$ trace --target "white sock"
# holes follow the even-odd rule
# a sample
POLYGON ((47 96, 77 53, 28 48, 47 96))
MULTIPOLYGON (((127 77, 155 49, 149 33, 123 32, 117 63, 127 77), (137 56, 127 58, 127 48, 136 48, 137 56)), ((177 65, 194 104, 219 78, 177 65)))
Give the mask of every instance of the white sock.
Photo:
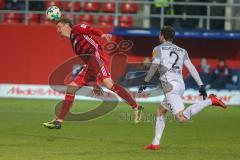
POLYGON ((183 114, 187 119, 191 119, 191 117, 197 114, 206 107, 212 104, 212 101, 209 99, 207 99, 203 101, 189 106, 189 107, 184 110, 183 114))
POLYGON ((158 116, 156 120, 155 132, 155 136, 152 143, 154 145, 158 145, 160 144, 160 140, 164 129, 165 127, 165 118, 162 114, 161 116, 158 116))

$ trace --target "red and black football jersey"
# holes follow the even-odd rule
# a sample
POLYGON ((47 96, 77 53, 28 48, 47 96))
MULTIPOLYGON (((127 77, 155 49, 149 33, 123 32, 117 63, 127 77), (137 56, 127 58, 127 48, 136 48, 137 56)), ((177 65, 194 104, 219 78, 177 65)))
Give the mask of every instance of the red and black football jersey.
POLYGON ((73 28, 71 32, 70 39, 72 43, 72 47, 75 53, 81 57, 86 63, 91 56, 95 56, 94 54, 100 49, 100 45, 91 37, 91 35, 100 36, 104 33, 98 29, 92 28, 84 24, 81 24, 73 26, 73 28))

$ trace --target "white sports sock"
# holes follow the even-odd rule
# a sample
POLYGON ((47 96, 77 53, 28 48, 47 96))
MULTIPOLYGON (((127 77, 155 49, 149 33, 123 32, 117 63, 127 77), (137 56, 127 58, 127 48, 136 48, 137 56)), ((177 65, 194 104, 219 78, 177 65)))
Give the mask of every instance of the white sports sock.
POLYGON ((164 129, 165 127, 165 119, 164 115, 160 115, 162 116, 158 116, 156 120, 155 132, 155 136, 152 143, 154 145, 158 145, 160 144, 160 140, 164 129))
POLYGON ((187 119, 191 119, 190 118, 198 113, 206 107, 212 104, 212 101, 209 99, 207 99, 203 101, 189 106, 189 107, 184 110, 183 114, 187 119))

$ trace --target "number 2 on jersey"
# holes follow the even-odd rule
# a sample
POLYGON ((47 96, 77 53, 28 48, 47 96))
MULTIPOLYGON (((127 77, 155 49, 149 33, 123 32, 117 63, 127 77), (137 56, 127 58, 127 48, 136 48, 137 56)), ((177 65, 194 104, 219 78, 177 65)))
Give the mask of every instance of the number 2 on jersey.
POLYGON ((172 66, 172 68, 177 68, 178 70, 179 66, 176 66, 177 62, 179 59, 179 57, 177 53, 173 51, 170 52, 170 57, 173 57, 171 56, 176 55, 176 58, 172 66))

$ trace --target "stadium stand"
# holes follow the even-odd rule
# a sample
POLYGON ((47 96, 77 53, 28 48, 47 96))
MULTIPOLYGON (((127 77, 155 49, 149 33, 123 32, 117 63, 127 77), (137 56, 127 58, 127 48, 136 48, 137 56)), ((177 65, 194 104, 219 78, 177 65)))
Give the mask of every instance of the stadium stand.
POLYGON ((133 18, 130 16, 119 16, 119 27, 125 28, 129 28, 133 27, 133 18))
POLYGON ((53 23, 47 19, 45 14, 41 14, 40 16, 41 18, 40 19, 40 23, 43 25, 52 25, 53 23))
POLYGON ((73 2, 69 1, 71 2, 65 2, 64 5, 64 10, 67 11, 71 11, 72 7, 74 9, 72 10, 76 12, 80 11, 81 7, 81 3, 79 2, 73 2))
POLYGON ((100 6, 99 2, 84 2, 84 6, 83 7, 84 11, 89 12, 99 12, 100 8, 100 6))
POLYGON ((137 13, 138 9, 138 6, 135 1, 131 0, 132 1, 128 1, 126 2, 121 4, 121 12, 124 13, 137 13))
POLYGON ((116 5, 114 1, 108 1, 110 2, 106 2, 102 3, 102 11, 105 12, 114 13, 115 11, 116 5))
POLYGON ((0 9, 4 9, 6 5, 5 0, 1 0, 0 3, 0 9))
POLYGON ((14 24, 16 24, 20 22, 19 19, 19 14, 17 13, 5 13, 3 16, 3 23, 14 24))
POLYGON ((77 18, 77 22, 83 23, 83 22, 89 25, 93 25, 94 23, 94 16, 89 14, 84 14, 86 15, 80 15, 78 19, 77 18))
POLYGON ((43 10, 44 7, 45 9, 45 3, 42 1, 30 1, 29 4, 29 10, 34 11, 39 11, 43 10))
POLYGON ((76 20, 77 20, 76 15, 72 14, 63 14, 62 16, 65 18, 69 19, 73 21, 74 24, 76 20))
POLYGON ((10 10, 25 10, 25 5, 26 5, 25 1, 15 0, 7 0, 5 1, 6 5, 5 3, 5 9, 10 10))
POLYGON ((98 17, 98 21, 100 25, 105 26, 112 26, 113 28, 114 17, 112 16, 105 15, 101 15, 98 17))
MULTIPOLYGON (((31 13, 28 14, 29 24, 39 24, 39 14, 31 13)), ((25 18, 26 18, 26 17, 25 16, 25 18)))
MULTIPOLYGON (((233 78, 231 83, 225 85, 225 89, 237 88, 239 85, 239 71, 240 67, 238 62, 233 61, 234 58, 240 58, 240 52, 237 47, 237 40, 240 36, 237 32, 225 32, 222 30, 231 30, 231 26, 233 28, 235 23, 231 19, 231 15, 226 15, 229 13, 222 11, 229 8, 224 8, 223 4, 215 3, 211 3, 211 0, 206 3, 200 2, 202 6, 196 5, 195 7, 193 1, 189 2, 189 1, 182 0, 180 5, 177 0, 172 2, 172 6, 176 3, 181 8, 172 7, 175 14, 169 14, 165 11, 163 16, 159 13, 151 14, 151 7, 155 2, 150 0, 148 1, 131 0, 121 1, 107 0, 99 1, 74 1, 70 0, 58 1, 20 1, 8 1, 2 0, 0 3, 0 7, 1 23, 13 26, 16 24, 26 25, 27 23, 35 26, 39 24, 48 26, 54 24, 45 18, 44 10, 51 5, 55 5, 62 9, 62 13, 64 17, 69 18, 75 23, 85 23, 99 27, 103 27, 108 32, 112 32, 117 36, 113 39, 118 42, 124 39, 130 39, 134 44, 138 46, 138 49, 133 47, 132 53, 128 53, 134 59, 141 59, 141 56, 147 56, 153 46, 157 45, 158 41, 157 37, 159 33, 159 28, 156 32, 151 25, 151 17, 155 17, 159 24, 158 28, 166 23, 166 19, 177 19, 178 24, 174 26, 178 31, 176 43, 189 49, 195 65, 198 65, 201 57, 207 57, 212 68, 216 67, 218 55, 227 59, 227 63, 233 72, 233 78), (210 30, 213 28, 214 16, 218 16, 219 23, 221 20, 220 31, 216 31, 210 30), (204 50, 204 43, 198 39, 205 38, 210 46, 207 46, 208 50, 204 50), (211 12, 212 8, 217 9, 219 4, 222 12, 219 16, 217 11, 211 12), (220 50, 215 50, 212 46, 216 45, 220 46, 220 50), (186 24, 194 19, 195 19, 194 24, 186 24), (221 47, 224 45, 229 46, 227 50, 221 47), (226 19, 224 22, 227 23, 223 27, 222 19, 226 19), (194 11, 187 9, 193 5, 194 11), (150 45, 145 45, 141 42, 148 42, 150 45), (188 30, 179 30, 177 29, 188 28, 188 30), (29 8, 25 9, 28 3, 29 8), (195 33, 196 29, 200 32, 195 33), (209 8, 209 12, 205 11, 209 8), (147 27, 147 30, 142 29, 147 27), (229 21, 233 23, 228 24, 229 21), (192 42, 194 38, 195 43, 192 42)), ((144 75, 141 71, 136 71, 137 77, 144 75)), ((135 73, 131 70, 127 77, 132 77, 135 73)), ((185 79, 187 74, 184 72, 185 79)), ((231 6, 235 4, 227 4, 231 6)))
MULTIPOLYGON (((95 18, 93 19, 98 19, 98 17, 104 13, 106 13, 116 18, 114 25, 116 27, 124 27, 128 26, 123 22, 119 22, 121 16, 129 16, 131 13, 132 25, 129 26, 147 28, 152 27, 158 28, 164 24, 172 24, 175 28, 182 29, 186 28, 191 29, 222 29, 231 30, 231 28, 238 29, 240 28, 237 22, 238 21, 237 16, 233 19, 234 15, 237 15, 238 10, 236 8, 240 6, 236 6, 230 10, 233 12, 226 12, 230 9, 224 6, 225 0, 217 1, 210 0, 206 2, 200 1, 174 0, 168 0, 162 2, 170 4, 164 4, 163 8, 164 10, 164 16, 161 15, 161 7, 157 7, 157 12, 152 11, 155 5, 155 1, 151 0, 146 1, 138 0, 116 1, 111 0, 95 1, 83 1, 85 0, 77 1, 68 0, 60 1, 56 0, 34 1, 33 0, 27 1, 10 1, 2 0, 0 3, 0 9, 21 11, 44 11, 48 7, 52 5, 56 5, 63 11, 69 12, 73 11, 76 16, 78 16, 81 14, 93 14, 95 18), (171 15, 166 8, 166 7, 167 6, 171 8, 171 15), (25 10, 26 6, 30 6, 26 10, 25 10), (199 4, 195 5, 196 1, 199 4), (150 17, 148 22, 147 17, 150 17), (227 24, 229 20, 230 24, 227 24)), ((19 23, 23 20, 22 16, 19 16, 19 23)), ((99 21, 94 21, 93 24, 97 25, 99 21)), ((230 3, 229 5, 235 5, 230 3)), ((26 22, 31 22, 27 20, 26 22)))
POLYGON ((63 2, 61 1, 46 1, 45 4, 46 8, 44 9, 46 9, 50 6, 54 6, 52 5, 57 6, 61 9, 63 9, 63 2))

